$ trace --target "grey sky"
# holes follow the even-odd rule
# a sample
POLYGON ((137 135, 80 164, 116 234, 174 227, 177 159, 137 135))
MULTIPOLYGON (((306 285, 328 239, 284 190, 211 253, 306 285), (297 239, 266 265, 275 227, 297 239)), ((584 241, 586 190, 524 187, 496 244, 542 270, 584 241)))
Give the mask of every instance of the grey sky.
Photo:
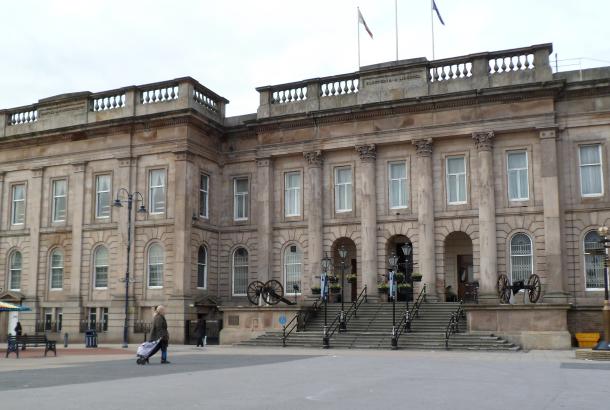
MULTIPOLYGON (((93 1, 71 0, 4 0, 2 4, 0 84, 0 109, 34 103, 44 97, 74 91, 100 91, 128 85, 141 84, 189 75, 231 101, 227 109, 228 116, 255 112, 259 101, 254 87, 357 70, 357 22, 356 5, 360 8, 375 37, 373 41, 361 30, 362 65, 393 60, 395 55, 394 32, 394 0, 237 0, 233 1, 185 0, 161 1, 117 0, 93 1)), ((517 47, 552 41, 560 59, 583 57, 610 60, 609 27, 610 2, 606 0, 435 0, 447 26, 435 22, 436 42, 436 59, 477 52, 517 47)), ((399 58, 431 57, 430 32, 430 0, 398 0, 399 38, 399 58)), ((583 67, 606 65, 610 62, 583 60, 583 67)))

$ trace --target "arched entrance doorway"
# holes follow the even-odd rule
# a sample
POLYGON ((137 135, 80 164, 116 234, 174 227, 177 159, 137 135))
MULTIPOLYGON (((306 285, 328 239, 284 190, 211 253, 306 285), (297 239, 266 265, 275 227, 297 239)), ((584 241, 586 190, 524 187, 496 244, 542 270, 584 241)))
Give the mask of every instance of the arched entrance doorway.
MULTIPOLYGON (((409 274, 413 272, 413 251, 407 256, 403 251, 403 246, 406 244, 412 246, 410 239, 404 235, 394 235, 388 239, 386 246, 386 266, 388 263, 388 259, 393 253, 398 256, 397 269, 397 273, 403 275, 402 277, 408 280, 407 270, 410 270, 409 274)), ((412 300, 413 296, 413 290, 412 288, 403 293, 399 293, 399 301, 406 297, 412 300)))
POLYGON ((455 301, 463 298, 468 287, 474 282, 473 269, 473 247, 471 239, 465 232, 453 232, 446 237, 445 242, 445 297, 446 301, 455 301))
POLYGON ((358 293, 358 284, 363 278, 357 274, 357 249, 353 240, 343 236, 335 241, 332 246, 333 270, 343 290, 345 301, 352 300, 352 301, 356 300, 358 293), (339 253, 340 246, 344 246, 347 252, 343 283, 341 283, 342 269, 341 259, 339 253), (355 280, 349 281, 350 277, 355 277, 355 280))
MULTIPOLYGON (((19 320, 19 312, 0 312, 0 342, 6 342, 8 334, 13 335, 15 334, 14 329, 16 324, 19 320)), ((11 291, 0 292, 0 301, 9 303, 17 305, 20 305, 23 299, 23 295, 19 292, 11 291)))

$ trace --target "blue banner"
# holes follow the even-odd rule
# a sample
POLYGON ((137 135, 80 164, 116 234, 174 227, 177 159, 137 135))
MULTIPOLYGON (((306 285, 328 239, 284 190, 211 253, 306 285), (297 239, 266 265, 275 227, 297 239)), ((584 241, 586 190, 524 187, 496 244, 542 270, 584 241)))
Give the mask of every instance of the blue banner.
POLYGON ((329 286, 328 277, 326 273, 322 273, 321 278, 321 287, 320 285, 322 299, 323 301, 327 301, 328 300, 328 296, 329 286))

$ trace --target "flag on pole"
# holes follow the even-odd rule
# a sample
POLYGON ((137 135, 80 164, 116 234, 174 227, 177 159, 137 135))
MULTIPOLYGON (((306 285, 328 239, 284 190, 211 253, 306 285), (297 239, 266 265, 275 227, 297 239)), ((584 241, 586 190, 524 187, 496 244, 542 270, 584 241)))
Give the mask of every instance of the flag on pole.
MULTIPOLYGON (((435 11, 439 20, 441 23, 441 24, 445 25, 445 24, 441 16, 437 6, 434 0, 432 0, 432 7, 433 11, 435 11)), ((366 23, 365 26, 366 28, 366 23)))
POLYGON ((367 32, 372 39, 373 39, 373 35, 367 24, 364 19, 361 12, 360 11, 358 7, 358 15, 359 23, 361 23, 364 27, 367 32))

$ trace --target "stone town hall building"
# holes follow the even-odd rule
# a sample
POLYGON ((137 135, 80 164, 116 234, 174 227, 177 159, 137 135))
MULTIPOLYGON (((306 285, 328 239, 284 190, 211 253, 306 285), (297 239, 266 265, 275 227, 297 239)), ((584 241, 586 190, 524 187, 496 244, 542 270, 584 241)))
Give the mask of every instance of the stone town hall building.
MULTIPOLYGON (((610 68, 553 73, 549 63, 550 43, 517 49, 487 52, 434 61, 421 58, 362 67, 358 72, 258 88, 260 104, 256 114, 225 117, 225 99, 189 77, 96 93, 80 92, 46 98, 30 106, 0 110, 0 283, 2 300, 18 301, 33 309, 18 315, 26 333, 44 330, 78 335, 83 323, 97 322, 103 341, 121 341, 124 307, 127 230, 127 209, 111 206, 119 188, 141 192, 146 213, 134 213, 133 246, 129 262, 135 281, 130 284, 130 333, 140 321, 149 320, 151 306, 166 304, 173 341, 183 341, 186 324, 201 314, 218 319, 228 311, 252 310, 244 294, 250 280, 278 279, 290 295, 307 304, 313 286, 319 284, 320 261, 326 252, 336 259, 339 245, 348 247, 349 272, 357 275, 354 293, 366 285, 372 298, 388 267, 387 256, 405 242, 413 243, 415 267, 423 276, 431 300, 445 300, 448 287, 460 295, 465 281, 479 281, 480 305, 472 307, 471 330, 481 329, 501 316, 497 332, 539 336, 544 346, 566 346, 567 330, 597 330, 591 319, 599 316, 603 280, 600 259, 586 253, 596 246, 598 225, 610 223, 609 173, 610 135, 610 68), (495 288, 498 275, 504 273, 515 281, 536 273, 542 278, 542 304, 499 307, 495 288)), ((248 328, 233 331, 233 340, 247 336, 248 328)), ((223 333, 230 330, 231 320, 225 320, 223 333)), ((3 317, 2 332, 9 326, 3 317)))

